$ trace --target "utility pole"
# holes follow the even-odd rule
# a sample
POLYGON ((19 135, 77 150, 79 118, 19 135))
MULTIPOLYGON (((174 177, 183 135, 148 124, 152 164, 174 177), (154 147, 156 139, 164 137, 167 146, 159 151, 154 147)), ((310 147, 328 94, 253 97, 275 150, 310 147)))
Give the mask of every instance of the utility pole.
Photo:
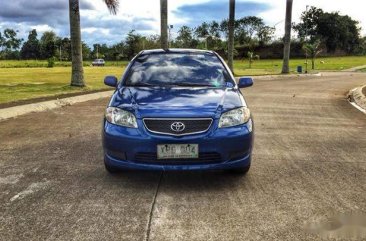
POLYGON ((96 56, 98 60, 99 52, 99 44, 97 44, 97 56, 96 56))

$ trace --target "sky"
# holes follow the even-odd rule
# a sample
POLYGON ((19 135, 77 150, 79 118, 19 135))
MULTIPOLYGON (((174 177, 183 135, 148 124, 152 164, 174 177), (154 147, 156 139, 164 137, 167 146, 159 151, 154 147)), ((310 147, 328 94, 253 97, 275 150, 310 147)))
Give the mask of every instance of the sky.
MULTIPOLYGON (((120 7, 117 15, 111 15, 102 0, 79 0, 81 5, 81 18, 82 38, 87 44, 100 43, 113 44, 124 40, 128 32, 133 29, 138 33, 143 35, 160 34, 160 0, 120 0, 120 7)), ((17 0, 15 1, 2 1, 0 8, 0 32, 7 28, 12 28, 19 31, 19 36, 27 40, 29 30, 36 29, 40 37, 43 32, 51 30, 61 37, 69 36, 68 0, 17 0)), ((172 32, 173 38, 181 25, 194 27, 205 21, 220 21, 228 17, 228 0, 168 0, 169 17, 168 23, 174 26, 172 32)), ((276 36, 281 37, 283 35, 286 0, 236 0, 236 18, 252 15, 263 18, 266 24, 276 27, 276 36)), ((307 5, 321 8, 326 11, 337 11, 344 15, 348 15, 359 22, 362 29, 362 35, 366 35, 366 16, 363 9, 361 0, 294 0, 293 11, 293 22, 298 22, 302 12, 306 10, 307 5)))

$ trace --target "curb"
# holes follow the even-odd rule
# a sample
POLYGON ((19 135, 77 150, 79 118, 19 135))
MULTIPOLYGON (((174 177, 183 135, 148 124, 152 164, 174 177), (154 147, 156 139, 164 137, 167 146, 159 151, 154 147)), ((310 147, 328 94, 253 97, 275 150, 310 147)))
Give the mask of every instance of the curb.
POLYGON ((78 103, 104 98, 110 97, 113 93, 113 91, 102 91, 104 92, 99 92, 91 94, 82 95, 71 97, 41 102, 23 105, 0 109, 0 121, 26 114, 34 112, 41 112, 46 110, 50 110, 63 107, 72 105, 78 103))
MULTIPOLYGON (((323 75, 323 74, 319 72, 320 73, 312 74, 289 74, 267 75, 262 75, 254 76, 256 75, 250 76, 254 79, 279 79, 292 78, 296 77, 301 78, 318 77, 324 76, 323 75)), ((241 77, 236 77, 237 79, 241 77)))
POLYGON ((358 87, 351 90, 349 92, 347 96, 347 98, 352 105, 359 110, 365 114, 366 114, 366 97, 363 93, 363 89, 366 88, 366 84, 365 86, 358 87))

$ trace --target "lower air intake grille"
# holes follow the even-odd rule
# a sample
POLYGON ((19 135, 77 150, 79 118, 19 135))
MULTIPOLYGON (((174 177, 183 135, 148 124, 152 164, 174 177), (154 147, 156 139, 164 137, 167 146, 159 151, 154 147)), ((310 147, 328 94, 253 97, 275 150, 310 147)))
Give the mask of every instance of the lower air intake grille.
POLYGON ((157 154, 153 152, 140 152, 135 155, 135 160, 136 162, 153 164, 191 164, 198 163, 196 164, 209 163, 215 163, 220 162, 222 161, 221 156, 220 154, 215 152, 199 153, 199 158, 193 159, 173 159, 163 160, 157 159, 157 154))

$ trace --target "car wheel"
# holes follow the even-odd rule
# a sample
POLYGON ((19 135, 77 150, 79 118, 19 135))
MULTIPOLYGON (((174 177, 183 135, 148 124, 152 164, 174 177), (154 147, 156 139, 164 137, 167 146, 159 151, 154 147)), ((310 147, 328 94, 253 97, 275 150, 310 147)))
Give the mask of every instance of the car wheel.
POLYGON ((249 165, 245 167, 243 167, 232 169, 229 171, 232 173, 240 175, 244 175, 249 171, 250 167, 250 165, 249 165))
POLYGON ((107 163, 103 163, 105 164, 105 168, 107 171, 108 172, 112 174, 119 173, 120 171, 121 170, 117 168, 109 165, 107 163))

